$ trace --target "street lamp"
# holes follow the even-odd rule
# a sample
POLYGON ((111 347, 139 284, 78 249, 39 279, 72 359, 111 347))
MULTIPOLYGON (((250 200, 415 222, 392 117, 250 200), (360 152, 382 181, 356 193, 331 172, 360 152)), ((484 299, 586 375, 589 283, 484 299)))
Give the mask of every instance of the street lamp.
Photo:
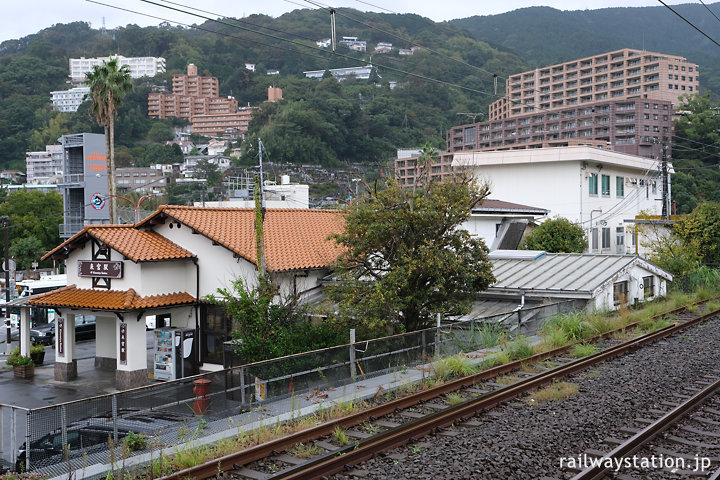
POLYGON ((134 222, 135 224, 139 223, 140 219, 140 207, 143 201, 149 198, 156 196, 155 194, 147 194, 142 196, 138 199, 137 203, 132 200, 131 199, 121 195, 109 195, 104 198, 120 198, 125 200, 132 204, 134 209, 134 222))

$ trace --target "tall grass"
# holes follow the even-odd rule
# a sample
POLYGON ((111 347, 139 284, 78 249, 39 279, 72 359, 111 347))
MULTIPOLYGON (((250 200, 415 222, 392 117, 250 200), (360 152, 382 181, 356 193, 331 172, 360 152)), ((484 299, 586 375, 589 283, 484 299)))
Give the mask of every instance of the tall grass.
POLYGON ((506 344, 506 350, 511 360, 521 360, 528 357, 532 356, 534 352, 532 346, 527 338, 522 335, 518 335, 515 340, 506 344))
POLYGON ((463 355, 460 354, 440 359, 433 363, 433 371, 434 369, 436 379, 443 380, 447 380, 453 378, 472 375, 478 371, 478 368, 471 359, 463 355))

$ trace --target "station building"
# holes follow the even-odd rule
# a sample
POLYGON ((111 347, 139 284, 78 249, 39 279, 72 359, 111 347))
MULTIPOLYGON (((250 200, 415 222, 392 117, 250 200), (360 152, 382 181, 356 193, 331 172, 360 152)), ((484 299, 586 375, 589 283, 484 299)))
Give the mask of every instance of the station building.
MULTIPOLYGON (((195 330, 197 364, 203 370, 219 370, 223 363, 223 345, 230 337, 232 326, 222 307, 211 302, 207 297, 241 279, 250 290, 258 284, 258 269, 255 236, 255 213, 253 209, 164 206, 136 225, 88 225, 43 257, 67 261, 68 287, 29 298, 24 306, 52 308, 56 311, 55 347, 56 351, 55 378, 64 382, 77 376, 74 329, 76 315, 94 315, 96 319, 96 368, 115 370, 118 389, 146 384, 148 378, 146 348, 146 317, 155 316, 169 326, 195 330)), ((296 295, 300 300, 314 293, 338 255, 339 249, 328 236, 343 229, 343 217, 335 210, 267 209, 263 223, 265 264, 268 275, 279 288, 280 296, 296 295)), ((22 308, 21 352, 29 350, 29 317, 26 308, 22 308)))

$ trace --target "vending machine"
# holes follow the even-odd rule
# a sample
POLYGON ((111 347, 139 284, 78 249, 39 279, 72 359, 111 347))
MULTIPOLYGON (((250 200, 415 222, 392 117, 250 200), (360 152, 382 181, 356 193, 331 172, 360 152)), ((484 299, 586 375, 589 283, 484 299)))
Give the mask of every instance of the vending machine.
POLYGON ((197 343, 194 329, 175 329, 174 334, 175 360, 175 378, 181 378, 199 373, 197 361, 197 343))
POLYGON ((175 361, 174 332, 174 328, 159 328, 155 330, 154 376, 155 380, 174 380, 176 377, 175 361))
POLYGON ((185 329, 164 327, 155 329, 154 379, 159 380, 174 380, 198 373, 197 354, 197 346, 194 329, 185 329))

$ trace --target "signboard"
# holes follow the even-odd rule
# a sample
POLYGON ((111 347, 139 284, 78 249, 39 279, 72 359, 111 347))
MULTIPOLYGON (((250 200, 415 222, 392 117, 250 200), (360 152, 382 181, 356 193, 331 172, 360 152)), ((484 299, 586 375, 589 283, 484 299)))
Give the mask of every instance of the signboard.
POLYGON ((84 188, 84 195, 83 202, 85 206, 84 211, 85 219, 102 220, 109 221, 109 208, 105 200, 108 196, 108 186, 107 182, 108 166, 105 135, 100 134, 83 133, 83 139, 82 156, 84 188))
POLYGON ((78 263, 78 275, 81 277, 97 277, 104 278, 119 279, 123 277, 123 261, 79 260, 78 263))
POLYGON ((57 355, 60 357, 64 357, 64 330, 65 326, 63 317, 57 317, 57 355))
POLYGON ((266 400, 267 396, 267 387, 266 382, 258 377, 255 377, 255 399, 258 401, 262 401, 266 400))
POLYGON ((127 323, 121 323, 119 329, 119 347, 120 365, 127 365, 127 323))

